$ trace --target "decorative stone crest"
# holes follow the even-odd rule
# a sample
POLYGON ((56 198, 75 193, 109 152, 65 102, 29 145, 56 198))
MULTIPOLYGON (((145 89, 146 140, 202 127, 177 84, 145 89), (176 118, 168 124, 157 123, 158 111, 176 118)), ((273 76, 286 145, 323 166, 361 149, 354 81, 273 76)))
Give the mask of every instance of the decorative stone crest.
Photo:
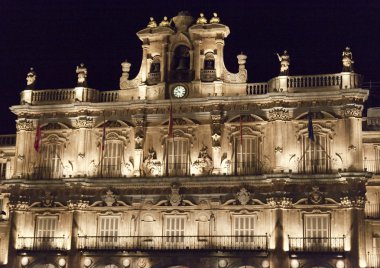
POLYGON ((207 149, 208 151, 208 147, 204 145, 200 151, 199 154, 198 158, 195 162, 194 160, 193 166, 202 174, 210 174, 213 168, 213 164, 212 159, 208 154, 207 149))
POLYGON ((251 198, 250 196, 251 196, 250 192, 248 192, 245 188, 241 188, 239 192, 237 193, 236 194, 236 199, 241 203, 239 204, 245 205, 249 203, 247 202, 249 202, 251 198))
POLYGON ((322 192, 320 191, 318 186, 313 186, 311 192, 309 192, 308 197, 309 203, 314 204, 319 204, 323 203, 324 199, 324 196, 322 192))
POLYGON ((17 131, 23 130, 27 131, 31 131, 34 130, 33 121, 29 120, 25 120, 27 119, 23 120, 18 120, 16 123, 16 127, 17 131))
POLYGON ((90 128, 94 127, 95 122, 94 118, 88 117, 79 117, 73 122, 73 126, 76 128, 90 128))
POLYGON ((148 152, 148 156, 146 158, 143 163, 144 171, 147 176, 156 176, 161 174, 161 163, 158 159, 157 161, 156 151, 152 148, 150 148, 148 152))
POLYGON ((182 200, 182 196, 179 193, 179 186, 177 184, 173 184, 171 188, 171 194, 169 196, 169 201, 172 206, 176 206, 180 205, 182 200))
POLYGON ((117 200, 118 195, 117 197, 110 189, 106 192, 106 195, 103 195, 102 198, 104 202, 106 205, 106 206, 110 207, 114 205, 117 200))
POLYGON ((353 105, 347 105, 342 108, 342 115, 345 117, 361 117, 362 113, 362 111, 363 107, 359 105, 351 104, 353 105))
POLYGON ((45 197, 44 195, 41 199, 41 206, 46 207, 53 207, 54 205, 55 196, 49 191, 45 191, 45 197))
POLYGON ((270 121, 281 120, 286 121, 290 120, 289 110, 287 110, 283 108, 275 108, 268 112, 268 117, 270 121))

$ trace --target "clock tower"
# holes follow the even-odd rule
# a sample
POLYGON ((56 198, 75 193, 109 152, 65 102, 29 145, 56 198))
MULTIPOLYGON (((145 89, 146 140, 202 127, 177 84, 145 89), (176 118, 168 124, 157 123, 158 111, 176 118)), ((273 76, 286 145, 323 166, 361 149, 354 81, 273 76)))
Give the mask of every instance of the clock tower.
POLYGON ((246 55, 238 55, 239 73, 230 73, 224 64, 223 53, 225 40, 230 32, 229 27, 223 24, 216 13, 208 20, 203 13, 196 21, 188 12, 179 12, 179 14, 171 19, 165 18, 158 24, 152 17, 146 28, 136 33, 142 42, 143 56, 140 71, 135 78, 129 80, 129 71, 130 63, 123 63, 124 65, 129 64, 127 71, 123 66, 123 74, 120 80, 121 98, 130 99, 172 99, 199 98, 213 96, 234 96, 246 92, 247 72, 245 68, 246 55))

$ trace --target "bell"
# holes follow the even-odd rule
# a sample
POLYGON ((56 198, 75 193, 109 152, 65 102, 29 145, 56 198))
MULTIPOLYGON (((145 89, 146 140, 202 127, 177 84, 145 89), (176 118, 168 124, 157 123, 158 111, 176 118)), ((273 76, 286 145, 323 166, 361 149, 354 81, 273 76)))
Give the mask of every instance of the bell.
POLYGON ((188 67, 186 63, 186 59, 184 57, 180 57, 179 60, 178 66, 177 66, 176 70, 184 70, 188 69, 188 67))

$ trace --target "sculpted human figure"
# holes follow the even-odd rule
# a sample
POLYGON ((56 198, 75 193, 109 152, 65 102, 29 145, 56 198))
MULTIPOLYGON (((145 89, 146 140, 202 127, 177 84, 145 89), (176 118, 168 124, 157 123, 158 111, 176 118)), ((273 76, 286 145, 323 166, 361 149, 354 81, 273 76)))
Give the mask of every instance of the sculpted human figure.
POLYGON ((149 28, 153 28, 157 27, 157 24, 153 17, 150 17, 150 20, 147 26, 149 28))
POLYGON ((283 55, 280 56, 278 53, 276 53, 280 62, 280 75, 289 75, 289 73, 290 57, 286 50, 284 50, 283 55))
POLYGON ((32 67, 31 66, 29 73, 28 71, 26 79, 27 83, 27 89, 34 89, 35 84, 37 75, 36 74, 36 73, 32 67))
POLYGON ((168 27, 170 27, 170 22, 167 17, 168 16, 164 16, 163 20, 160 22, 159 26, 168 27))
POLYGON ((213 16, 210 20, 210 23, 215 24, 220 23, 220 19, 217 14, 217 12, 216 14, 214 11, 213 16))
POLYGON ((342 61, 343 67, 342 71, 345 72, 351 72, 353 71, 353 67, 354 61, 353 62, 352 52, 351 52, 349 47, 346 47, 344 51, 342 53, 342 61))
POLYGON ((87 85, 87 69, 83 63, 81 63, 80 66, 77 66, 76 71, 78 77, 77 80, 77 86, 82 87, 86 87, 87 85))
POLYGON ((196 23, 199 24, 207 24, 207 20, 204 16, 204 13, 200 13, 200 17, 197 19, 196 23))

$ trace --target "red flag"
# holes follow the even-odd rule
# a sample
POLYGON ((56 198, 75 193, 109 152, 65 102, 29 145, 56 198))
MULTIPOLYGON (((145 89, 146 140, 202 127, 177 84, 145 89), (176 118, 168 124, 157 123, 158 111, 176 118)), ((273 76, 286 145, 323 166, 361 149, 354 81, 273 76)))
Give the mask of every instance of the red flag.
POLYGON ((243 140, 243 132, 242 128, 243 128, 242 116, 240 114, 240 142, 242 146, 243 140))
POLYGON ((35 148, 36 152, 39 152, 41 141, 41 130, 40 123, 38 122, 36 130, 34 145, 34 150, 35 148))
POLYGON ((103 125, 102 136, 102 143, 101 148, 103 152, 105 148, 106 134, 106 123, 105 121, 103 125))
POLYGON ((169 112, 169 121, 168 136, 171 137, 172 137, 173 133, 173 120, 172 105, 170 105, 169 112))

